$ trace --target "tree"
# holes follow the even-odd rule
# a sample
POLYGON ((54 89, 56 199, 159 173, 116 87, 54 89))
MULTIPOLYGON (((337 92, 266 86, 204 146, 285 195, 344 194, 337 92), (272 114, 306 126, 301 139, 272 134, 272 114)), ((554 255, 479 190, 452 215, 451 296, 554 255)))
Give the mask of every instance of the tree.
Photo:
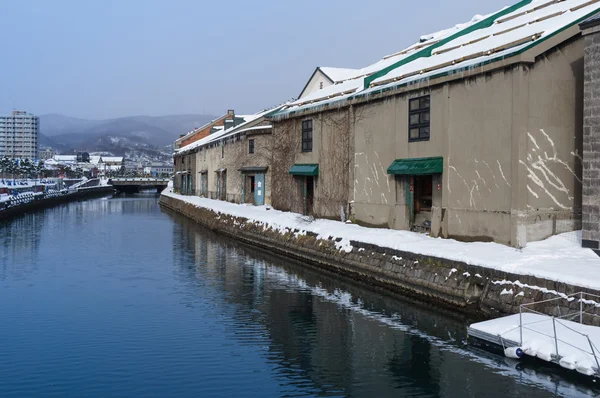
POLYGON ((44 176, 45 170, 46 172, 44 161, 42 160, 40 160, 35 168, 35 173, 38 177, 39 178, 43 178, 44 176))
POLYGON ((29 178, 34 174, 34 164, 28 159, 24 159, 19 163, 18 168, 18 173, 23 175, 24 177, 29 178))

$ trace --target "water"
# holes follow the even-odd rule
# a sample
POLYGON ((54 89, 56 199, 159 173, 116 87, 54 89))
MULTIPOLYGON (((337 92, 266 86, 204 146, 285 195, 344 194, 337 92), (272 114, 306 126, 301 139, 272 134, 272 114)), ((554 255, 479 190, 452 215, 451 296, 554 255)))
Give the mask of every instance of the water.
POLYGON ((578 396, 596 391, 538 368, 525 368, 513 361, 474 350, 465 344, 467 320, 333 276, 278 258, 274 258, 217 236, 181 216, 161 211, 154 196, 135 196, 72 203, 0 224, 0 397, 134 397, 212 397, 342 396, 365 397, 525 397, 578 396))

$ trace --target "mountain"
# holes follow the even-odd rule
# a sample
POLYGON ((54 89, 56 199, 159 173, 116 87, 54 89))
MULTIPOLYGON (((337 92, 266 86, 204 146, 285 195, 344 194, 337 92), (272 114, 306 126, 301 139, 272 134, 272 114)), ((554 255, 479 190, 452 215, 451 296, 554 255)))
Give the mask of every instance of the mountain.
POLYGON ((100 152, 110 152, 117 156, 124 156, 131 161, 163 161, 170 160, 172 151, 171 146, 174 140, 196 127, 200 127, 216 117, 209 115, 173 115, 156 117, 146 116, 135 116, 102 120, 91 120, 75 118, 56 114, 40 115, 40 147, 50 147, 61 153, 71 153, 75 151, 100 152))

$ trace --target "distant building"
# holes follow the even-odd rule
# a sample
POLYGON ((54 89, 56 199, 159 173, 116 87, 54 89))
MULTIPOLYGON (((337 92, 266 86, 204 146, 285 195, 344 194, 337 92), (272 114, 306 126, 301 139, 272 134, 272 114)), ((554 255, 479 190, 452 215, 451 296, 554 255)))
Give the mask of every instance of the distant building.
POLYGON ((144 174, 153 175, 168 175, 172 174, 174 169, 172 164, 160 163, 153 163, 153 164, 145 166, 143 170, 144 174))
POLYGON ((77 163, 77 155, 55 155, 51 158, 58 164, 68 165, 72 164, 77 163))
POLYGON ((15 159, 38 159, 38 153, 39 118, 29 113, 22 111, 13 111, 11 116, 0 116, 0 157, 7 157, 15 159))
POLYGON ((53 158, 53 157, 55 154, 55 153, 52 149, 48 148, 46 148, 46 149, 38 151, 38 156, 40 160, 47 160, 53 158))
POLYGON ((120 157, 102 156, 102 165, 101 170, 112 174, 122 173, 125 169, 124 158, 120 157))

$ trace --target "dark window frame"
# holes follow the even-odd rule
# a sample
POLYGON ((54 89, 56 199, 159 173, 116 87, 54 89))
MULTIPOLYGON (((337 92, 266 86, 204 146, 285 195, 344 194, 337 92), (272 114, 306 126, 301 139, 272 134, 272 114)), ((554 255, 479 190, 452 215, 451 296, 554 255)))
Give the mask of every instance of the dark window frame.
POLYGON ((301 148, 302 152, 312 152, 313 148, 313 119, 302 120, 301 139, 301 148))
POLYGON ((411 142, 426 141, 430 140, 430 135, 431 99, 429 94, 424 96, 409 99, 408 108, 408 141, 411 142), (411 131, 417 129, 418 129, 418 137, 411 137, 411 131), (413 117, 417 117, 419 121, 415 122, 410 121, 413 117), (418 101, 417 107, 413 110, 413 104, 418 101))
POLYGON ((254 154, 255 152, 255 141, 254 139, 250 139, 248 140, 249 144, 249 154, 254 154))

